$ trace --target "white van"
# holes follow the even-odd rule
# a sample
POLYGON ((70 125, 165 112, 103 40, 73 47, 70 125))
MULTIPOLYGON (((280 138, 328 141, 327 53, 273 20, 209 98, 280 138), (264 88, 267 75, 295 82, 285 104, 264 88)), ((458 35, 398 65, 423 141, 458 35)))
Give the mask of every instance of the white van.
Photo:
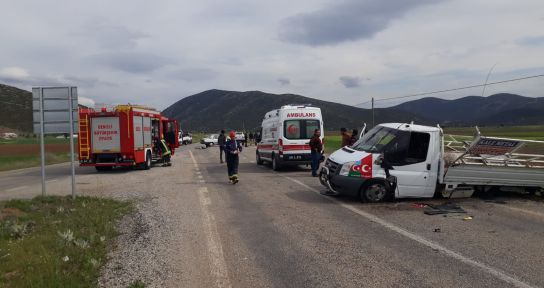
POLYGON ((302 165, 311 163, 311 151, 309 145, 309 140, 313 136, 315 129, 321 129, 321 140, 324 137, 322 116, 320 108, 309 105, 285 105, 279 109, 273 110, 265 114, 262 124, 261 133, 261 141, 258 143, 256 153, 256 161, 258 165, 262 165, 264 161, 271 162, 273 170, 277 170, 286 165, 302 165))

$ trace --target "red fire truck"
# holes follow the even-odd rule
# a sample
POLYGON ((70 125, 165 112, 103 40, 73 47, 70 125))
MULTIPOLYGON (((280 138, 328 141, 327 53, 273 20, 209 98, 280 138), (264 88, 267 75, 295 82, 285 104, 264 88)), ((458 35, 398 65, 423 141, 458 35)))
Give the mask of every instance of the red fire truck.
POLYGON ((170 158, 179 146, 177 134, 178 128, 177 121, 161 116, 160 112, 152 108, 133 105, 119 105, 111 109, 103 108, 99 110, 91 109, 79 109, 79 130, 78 141, 80 166, 95 166, 97 170, 109 170, 117 166, 139 166, 145 169, 149 169, 153 162, 159 162, 170 166, 170 158))

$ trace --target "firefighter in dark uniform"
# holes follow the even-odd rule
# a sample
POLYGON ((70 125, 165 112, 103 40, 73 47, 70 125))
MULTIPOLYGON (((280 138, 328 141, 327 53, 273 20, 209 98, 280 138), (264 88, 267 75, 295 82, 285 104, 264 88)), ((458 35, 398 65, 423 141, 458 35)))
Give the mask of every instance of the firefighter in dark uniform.
POLYGON ((236 135, 234 131, 231 131, 225 145, 225 149, 229 181, 231 184, 235 184, 239 181, 238 176, 239 154, 242 150, 242 144, 235 139, 236 135))

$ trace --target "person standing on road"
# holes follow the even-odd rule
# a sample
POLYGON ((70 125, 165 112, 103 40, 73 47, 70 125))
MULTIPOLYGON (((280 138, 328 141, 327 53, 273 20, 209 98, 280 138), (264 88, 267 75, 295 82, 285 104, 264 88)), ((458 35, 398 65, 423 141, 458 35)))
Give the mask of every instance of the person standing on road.
POLYGON ((354 145, 355 143, 359 138, 359 134, 357 129, 353 129, 350 141, 350 146, 354 145))
POLYGON ((351 141, 351 135, 348 133, 346 128, 342 127, 341 130, 342 142, 341 147, 349 146, 351 141))
POLYGON ((310 140, 309 145, 311 149, 311 162, 312 176, 314 177, 318 177, 317 172, 322 157, 323 151, 323 145, 321 139, 320 140, 321 133, 319 129, 315 129, 313 137, 310 140))
MULTIPOLYGON (((225 132, 224 130, 221 130, 220 134, 218 137, 218 144, 220 152, 220 163, 223 163, 223 154, 225 150, 226 139, 225 132)), ((226 153, 224 154, 226 155, 226 153)), ((226 158, 226 156, 224 157, 226 158)))
POLYGON ((249 143, 250 147, 252 145, 254 140, 254 136, 253 132, 250 132, 249 135, 249 143))
POLYGON ((234 131, 231 131, 225 145, 225 149, 229 181, 231 184, 235 184, 239 181, 238 178, 239 154, 242 150, 242 146, 236 139, 236 135, 234 131))
POLYGON ((256 132, 255 135, 255 144, 257 147, 258 143, 262 142, 261 141, 261 132, 256 132))
POLYGON ((247 132, 245 132, 243 133, 244 137, 244 143, 245 147, 248 147, 248 136, 247 132))

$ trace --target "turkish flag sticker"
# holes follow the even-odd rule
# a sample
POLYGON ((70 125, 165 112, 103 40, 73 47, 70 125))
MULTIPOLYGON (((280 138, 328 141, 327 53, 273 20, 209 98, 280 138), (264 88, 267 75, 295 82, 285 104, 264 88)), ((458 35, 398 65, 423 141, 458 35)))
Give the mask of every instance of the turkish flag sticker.
POLYGON ((369 156, 364 157, 361 161, 361 177, 364 178, 368 178, 366 179, 372 178, 372 171, 373 159, 372 154, 367 155, 369 156))

